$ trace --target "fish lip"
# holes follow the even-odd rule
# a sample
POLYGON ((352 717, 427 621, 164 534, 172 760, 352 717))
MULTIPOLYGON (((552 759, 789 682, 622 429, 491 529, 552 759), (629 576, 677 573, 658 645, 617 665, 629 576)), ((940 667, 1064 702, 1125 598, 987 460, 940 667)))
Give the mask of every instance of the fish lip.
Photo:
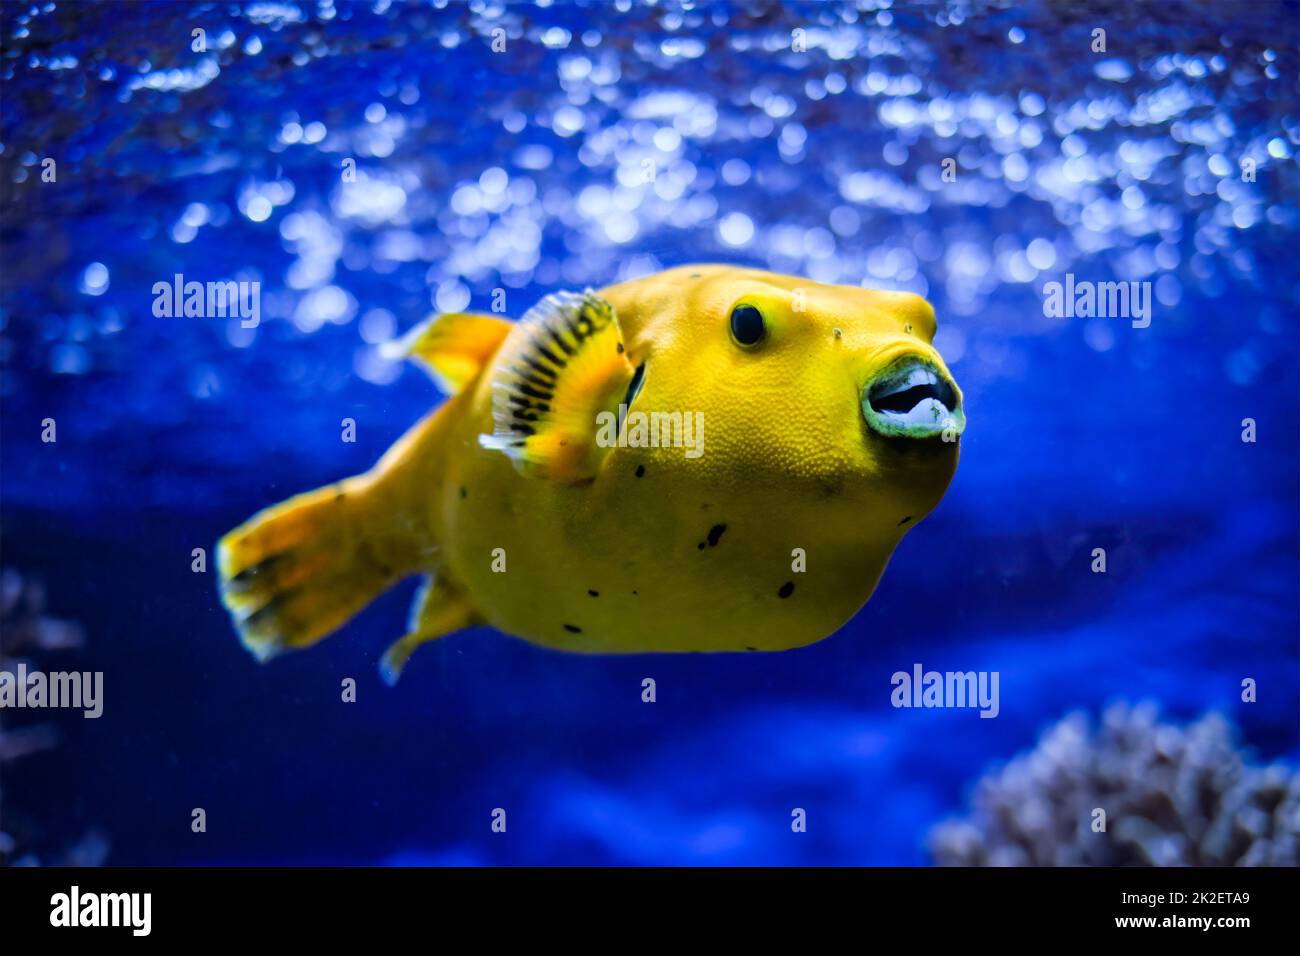
MULTIPOLYGON (((964 432, 966 423, 960 394, 951 377, 934 362, 922 356, 912 354, 901 357, 888 365, 865 385, 861 393, 861 408, 866 423, 875 432, 888 438, 930 439, 943 436, 949 442, 964 432), (889 407, 889 399, 894 397, 896 406, 900 397, 914 390, 917 399, 911 408, 889 407)), ((908 397, 900 399, 904 403, 911 401, 908 397)))

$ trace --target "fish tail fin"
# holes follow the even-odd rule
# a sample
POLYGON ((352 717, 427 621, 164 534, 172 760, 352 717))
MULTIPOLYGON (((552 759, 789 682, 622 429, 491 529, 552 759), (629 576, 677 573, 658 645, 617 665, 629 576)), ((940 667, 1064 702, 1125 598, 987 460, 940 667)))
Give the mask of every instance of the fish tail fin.
POLYGON ((231 613, 244 645, 262 662, 283 651, 308 647, 335 631, 380 594, 415 570, 410 541, 398 533, 385 509, 393 504, 390 496, 381 495, 384 473, 381 469, 296 496, 263 511, 223 537, 217 547, 222 601, 231 613))

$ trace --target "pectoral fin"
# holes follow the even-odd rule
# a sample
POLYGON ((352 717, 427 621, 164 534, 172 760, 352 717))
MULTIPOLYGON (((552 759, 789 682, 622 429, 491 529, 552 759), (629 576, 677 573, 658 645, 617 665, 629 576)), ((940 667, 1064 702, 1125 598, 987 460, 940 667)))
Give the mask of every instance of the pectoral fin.
POLYGON ((593 479, 610 442, 598 442, 598 434, 617 435, 615 421, 619 401, 626 393, 635 371, 627 359, 622 333, 611 305, 589 290, 584 293, 559 292, 544 299, 522 318, 500 349, 493 371, 493 434, 480 436, 480 445, 506 453, 523 474, 574 483, 593 479))
POLYGON ((495 316, 465 313, 439 314, 416 326, 403 337, 381 346, 381 354, 388 358, 410 357, 421 364, 446 394, 455 394, 476 377, 488 363, 514 327, 512 323, 495 316))
POLYGON ((435 576, 426 579, 416 599, 408 625, 409 631, 387 649, 380 663, 381 676, 389 686, 395 685, 412 653, 421 645, 458 630, 480 624, 483 620, 465 593, 445 578, 435 576))

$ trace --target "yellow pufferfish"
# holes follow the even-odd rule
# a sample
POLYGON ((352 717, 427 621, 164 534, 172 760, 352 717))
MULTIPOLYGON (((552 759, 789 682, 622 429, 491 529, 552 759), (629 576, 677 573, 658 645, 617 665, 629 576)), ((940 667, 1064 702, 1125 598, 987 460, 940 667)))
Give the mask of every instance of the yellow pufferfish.
POLYGON ((934 309, 919 295, 832 285, 721 264, 680 267, 594 291, 553 293, 515 323, 484 314, 437 315, 388 347, 423 363, 450 398, 406 433, 371 470, 262 511, 219 542, 220 592, 245 644, 259 659, 319 642, 395 583, 414 575, 426 577, 404 635, 385 653, 380 669, 392 683, 417 645, 483 623, 550 649, 590 653, 784 650, 817 642, 840 628, 867 602, 900 538, 937 505, 954 475, 965 420, 960 392, 934 346, 934 309))

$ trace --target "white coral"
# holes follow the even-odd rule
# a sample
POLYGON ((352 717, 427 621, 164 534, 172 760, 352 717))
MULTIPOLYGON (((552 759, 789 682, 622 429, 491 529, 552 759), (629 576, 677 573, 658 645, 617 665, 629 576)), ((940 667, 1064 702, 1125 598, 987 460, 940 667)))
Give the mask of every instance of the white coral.
POLYGON ((1118 706, 1108 710, 1095 734, 1083 713, 1072 714, 1047 731, 1037 747, 977 783, 971 818, 941 824, 932 830, 928 841, 935 860, 942 865, 1210 865, 1296 865, 1300 858, 1300 774, 1285 766, 1247 767, 1227 721, 1213 713, 1186 727, 1158 723, 1154 706, 1118 706), (1105 810, 1106 831, 1093 832, 1094 810, 1105 810))

